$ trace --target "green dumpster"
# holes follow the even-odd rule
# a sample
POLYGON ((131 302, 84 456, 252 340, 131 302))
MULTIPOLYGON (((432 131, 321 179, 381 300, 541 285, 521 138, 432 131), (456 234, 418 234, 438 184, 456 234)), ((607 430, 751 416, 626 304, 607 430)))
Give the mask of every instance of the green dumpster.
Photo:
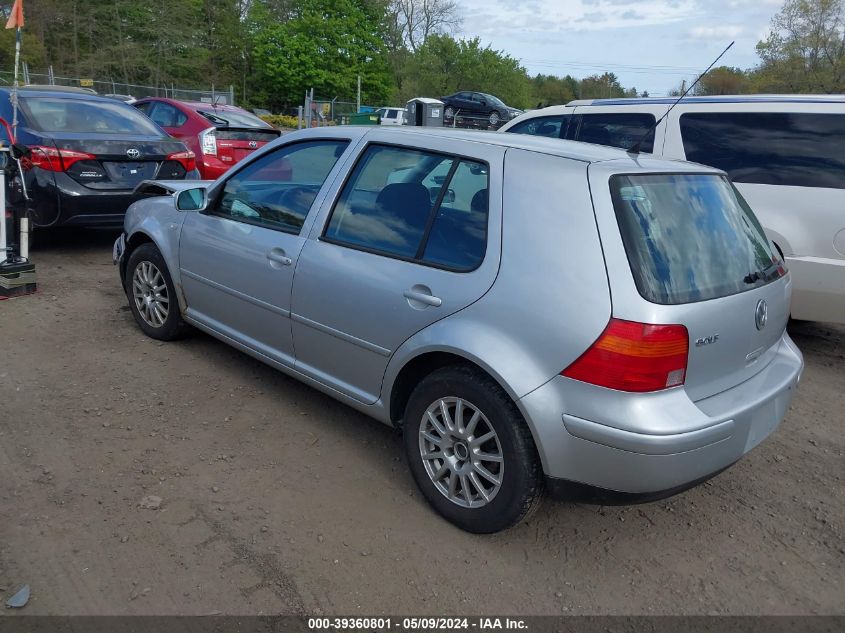
POLYGON ((375 113, 357 113, 348 115, 348 124, 353 125, 379 125, 379 115, 375 113))

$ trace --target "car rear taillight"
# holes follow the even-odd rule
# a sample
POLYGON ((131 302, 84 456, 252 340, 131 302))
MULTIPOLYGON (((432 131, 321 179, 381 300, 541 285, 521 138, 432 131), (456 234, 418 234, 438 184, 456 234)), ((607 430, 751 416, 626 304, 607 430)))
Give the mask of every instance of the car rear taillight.
POLYGON ((645 392, 656 391, 684 384, 688 358, 689 340, 687 329, 682 325, 656 325, 615 319, 611 319, 604 331, 588 350, 562 372, 563 376, 604 387, 629 392, 645 392))
POLYGON ((196 167, 196 157, 193 151, 188 150, 188 151, 173 153, 167 156, 167 160, 171 160, 179 162, 187 172, 193 171, 196 167))
POLYGON ((96 156, 89 153, 65 149, 58 149, 54 147, 38 146, 29 146, 30 152, 24 165, 25 168, 38 167, 47 171, 62 172, 67 170, 75 163, 84 160, 96 160, 96 156))
POLYGON ((201 151, 204 155, 217 155, 216 130, 217 129, 213 127, 205 130, 199 134, 199 136, 201 151))
POLYGON ((782 277, 786 275, 787 271, 784 260, 773 255, 772 257, 772 261, 776 268, 779 277, 782 277))

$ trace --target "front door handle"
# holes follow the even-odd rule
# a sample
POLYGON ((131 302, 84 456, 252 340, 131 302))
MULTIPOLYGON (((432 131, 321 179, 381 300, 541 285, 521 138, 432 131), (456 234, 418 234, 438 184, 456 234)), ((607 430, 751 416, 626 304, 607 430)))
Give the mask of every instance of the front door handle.
POLYGON ((273 262, 286 266, 292 265, 292 259, 285 254, 284 250, 280 249, 274 249, 266 254, 267 259, 273 262))
POLYGON ((442 299, 438 297, 431 295, 431 291, 427 287, 415 286, 410 289, 405 291, 403 294, 406 299, 408 299, 412 307, 419 307, 415 303, 423 306, 440 307, 442 304, 442 299))

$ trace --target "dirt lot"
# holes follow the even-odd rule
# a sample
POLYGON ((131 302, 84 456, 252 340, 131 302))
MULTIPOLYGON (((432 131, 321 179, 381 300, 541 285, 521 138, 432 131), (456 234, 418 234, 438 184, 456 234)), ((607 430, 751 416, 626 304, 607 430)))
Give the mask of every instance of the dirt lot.
POLYGON ((143 336, 133 322, 110 260, 111 233, 62 236, 35 253, 41 293, 0 303, 0 596, 4 601, 21 582, 33 587, 27 614, 205 614, 209 613, 410 614, 715 613, 842 614, 845 591, 845 467, 845 328, 798 323, 791 331, 806 357, 807 368, 791 410, 777 433, 740 463, 708 483, 673 499, 634 507, 603 507, 548 501, 531 521, 498 536, 480 537, 460 532, 432 513, 416 490, 401 456, 401 443, 391 430, 200 333, 178 344, 160 344, 143 336), (162 499, 157 510, 138 506, 149 494, 162 499))

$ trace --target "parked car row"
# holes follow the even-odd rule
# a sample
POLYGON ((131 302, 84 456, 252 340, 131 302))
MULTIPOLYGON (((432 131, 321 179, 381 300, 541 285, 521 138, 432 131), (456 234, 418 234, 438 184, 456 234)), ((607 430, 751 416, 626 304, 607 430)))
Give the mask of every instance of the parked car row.
MULTIPOLYGON (((25 188, 30 200, 27 204, 34 227, 82 226, 87 227, 120 227, 128 206, 139 197, 135 187, 146 180, 214 179, 252 152, 279 137, 280 132, 254 115, 234 106, 176 101, 171 99, 149 98, 131 102, 118 95, 99 96, 87 89, 49 86, 29 86, 20 90, 16 142, 28 152, 23 162, 25 188)), ((12 123, 13 113, 11 89, 0 89, 0 117, 12 123)))
MULTIPOLYGON (((175 180, 198 177, 195 156, 182 142, 172 138, 148 118, 130 106, 115 100, 83 92, 21 89, 18 94, 19 109, 16 142, 28 151, 22 162, 30 217, 36 227, 78 226, 121 226, 126 208, 137 198, 135 187, 143 181, 150 179, 175 180)), ((0 117, 11 123, 13 115, 10 89, 2 88, 0 92, 0 117)))
POLYGON ((449 521, 472 532, 495 532, 520 522, 537 506, 545 486, 577 492, 588 486, 618 500, 662 497, 700 482, 736 462, 775 430, 787 410, 804 363, 786 331, 793 280, 742 195, 719 169, 558 139, 447 129, 325 127, 292 133, 260 149, 214 182, 150 183, 158 195, 132 204, 113 254, 137 326, 151 338, 173 341, 193 326, 387 424, 402 427, 407 464, 427 501, 449 521))
POLYGON ((503 126, 500 131, 574 140, 628 149, 642 139, 641 149, 655 156, 697 162, 725 171, 756 213, 780 256, 784 257, 794 281, 793 318, 845 323, 845 112, 845 98, 841 95, 734 96, 685 98, 652 130, 677 100, 658 98, 578 101, 529 112, 503 126))

